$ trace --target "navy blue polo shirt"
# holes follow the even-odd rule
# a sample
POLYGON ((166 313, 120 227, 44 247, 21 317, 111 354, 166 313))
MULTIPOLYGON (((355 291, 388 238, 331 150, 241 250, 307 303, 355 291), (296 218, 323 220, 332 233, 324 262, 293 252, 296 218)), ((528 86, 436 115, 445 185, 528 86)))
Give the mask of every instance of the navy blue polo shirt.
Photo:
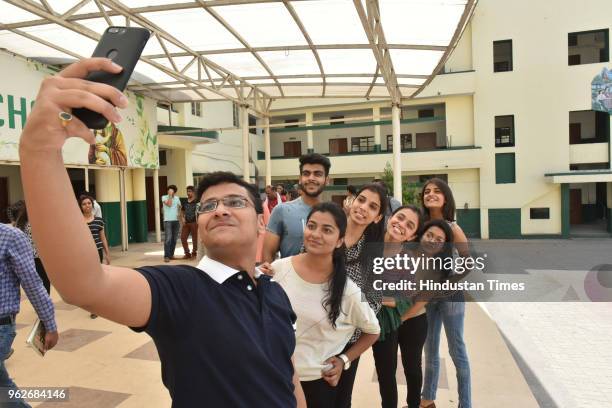
POLYGON ((294 372, 291 360, 296 345, 294 329, 296 317, 284 290, 267 276, 259 274, 256 286, 246 272, 238 271, 205 257, 196 268, 188 265, 143 267, 137 269, 147 280, 151 288, 152 298, 151 314, 147 326, 133 330, 147 332, 153 339, 161 359, 162 379, 173 400, 172 407, 211 407, 215 408, 246 407, 296 407, 292 380, 294 372))

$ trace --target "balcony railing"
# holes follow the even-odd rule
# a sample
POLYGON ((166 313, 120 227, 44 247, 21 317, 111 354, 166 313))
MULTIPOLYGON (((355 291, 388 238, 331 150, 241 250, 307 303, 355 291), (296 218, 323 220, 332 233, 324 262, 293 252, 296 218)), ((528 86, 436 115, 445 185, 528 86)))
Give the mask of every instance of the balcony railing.
MULTIPOLYGON (((425 148, 403 149, 401 153, 411 154, 412 153, 434 152, 453 151, 460 150, 481 149, 481 146, 455 146, 451 147, 443 146, 432 148, 425 148)), ((352 156, 384 154, 391 154, 393 150, 383 150, 379 151, 364 151, 354 152, 336 153, 334 154, 322 152, 314 152, 330 157, 352 156)), ((282 159, 297 158, 292 156, 272 156, 271 159, 282 159)), ((258 152, 258 160, 264 160, 265 157, 262 152, 258 152)))

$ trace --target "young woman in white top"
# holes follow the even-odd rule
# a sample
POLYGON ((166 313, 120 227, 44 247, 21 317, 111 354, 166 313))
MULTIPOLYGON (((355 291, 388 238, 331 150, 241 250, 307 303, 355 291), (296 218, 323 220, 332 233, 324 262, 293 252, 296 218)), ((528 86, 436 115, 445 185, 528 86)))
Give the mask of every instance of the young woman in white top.
POLYGON ((343 240, 347 223, 342 209, 334 203, 322 203, 313 207, 307 219, 304 234, 305 253, 275 261, 271 266, 274 278, 285 290, 297 316, 295 366, 303 388, 309 408, 333 408, 336 403, 337 384, 344 370, 377 340, 380 329, 375 313, 367 302, 362 301, 362 293, 356 284, 347 278, 345 268, 345 250, 343 240), (357 328, 363 333, 358 341, 340 355, 357 328))

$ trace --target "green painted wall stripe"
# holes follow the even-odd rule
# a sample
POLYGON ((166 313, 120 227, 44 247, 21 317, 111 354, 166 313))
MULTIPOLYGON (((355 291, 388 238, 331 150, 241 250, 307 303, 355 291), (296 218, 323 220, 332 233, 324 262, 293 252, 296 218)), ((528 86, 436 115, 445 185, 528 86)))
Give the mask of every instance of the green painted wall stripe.
MULTIPOLYGON (((392 120, 383 120, 381 121, 374 121, 358 122, 329 125, 316 125, 306 126, 271 128, 269 132, 273 133, 294 132, 308 130, 314 130, 335 129, 344 128, 367 127, 378 125, 392 125, 392 120)), ((436 117, 415 119, 405 119, 399 120, 401 124, 415 123, 444 121, 446 117, 436 117)))
MULTIPOLYGON (((429 152, 444 152, 458 150, 463 150, 480 149, 483 147, 477 146, 457 146, 453 147, 445 147, 429 149, 417 149, 403 150, 400 154, 407 154, 429 152)), ((335 154, 323 153, 323 155, 328 157, 349 156, 367 155, 380 154, 390 154, 393 152, 385 149, 380 151, 356 152, 351 152, 335 154)), ((277 156, 273 156, 270 158, 274 160, 285 159, 298 159, 294 157, 277 156)))
POLYGON ((170 134, 174 131, 180 131, 186 133, 179 133, 175 135, 180 136, 187 136, 200 137, 214 139, 218 139, 219 132, 215 131, 204 131, 200 128, 188 127, 172 126, 162 125, 158 125, 158 132, 162 133, 161 132, 170 134), (185 132, 189 130, 192 130, 192 132, 185 132))
POLYGON ((612 233, 612 208, 608 208, 608 223, 607 228, 608 232, 612 233))
POLYGON ((569 237, 570 225, 570 191, 568 183, 561 183, 561 215, 562 231, 562 235, 565 239, 569 237))
POLYGON ((468 238, 480 238, 481 234, 480 213, 480 209, 457 209, 457 222, 464 232, 468 238))
MULTIPOLYGON (((148 234, 147 211, 146 200, 140 201, 131 201, 127 202, 128 242, 147 242, 148 234)), ((110 247, 121 245, 121 211, 119 202, 99 202, 102 211, 108 243, 110 247)))
POLYGON ((488 209, 489 219, 489 237, 493 239, 508 239, 521 238, 521 211, 520 207, 515 209, 488 209))
POLYGON ((105 223, 105 230, 108 243, 110 247, 121 245, 121 219, 120 202, 99 202, 102 210, 102 217, 105 223))
POLYGON ((139 201, 131 201, 127 202, 128 232, 128 242, 134 242, 138 243, 147 242, 148 234, 147 209, 146 199, 139 201))

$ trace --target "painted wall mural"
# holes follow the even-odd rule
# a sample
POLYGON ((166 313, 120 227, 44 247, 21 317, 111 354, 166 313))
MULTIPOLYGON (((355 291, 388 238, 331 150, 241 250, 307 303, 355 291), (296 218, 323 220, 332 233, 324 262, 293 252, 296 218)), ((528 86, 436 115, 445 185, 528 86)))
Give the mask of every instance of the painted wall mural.
MULTIPOLYGON (((64 163, 68 164, 155 169, 159 167, 157 135, 156 101, 130 92, 126 92, 130 105, 121 112, 123 119, 118 125, 110 124, 104 129, 95 132, 96 144, 91 146, 79 139, 68 139, 63 150, 64 163)), ((21 58, 0 50, 0 65, 9 75, 0 75, 0 160, 14 162, 19 162, 18 145, 21 132, 32 109, 39 86, 44 78, 55 73, 51 69, 43 64, 21 58)))

